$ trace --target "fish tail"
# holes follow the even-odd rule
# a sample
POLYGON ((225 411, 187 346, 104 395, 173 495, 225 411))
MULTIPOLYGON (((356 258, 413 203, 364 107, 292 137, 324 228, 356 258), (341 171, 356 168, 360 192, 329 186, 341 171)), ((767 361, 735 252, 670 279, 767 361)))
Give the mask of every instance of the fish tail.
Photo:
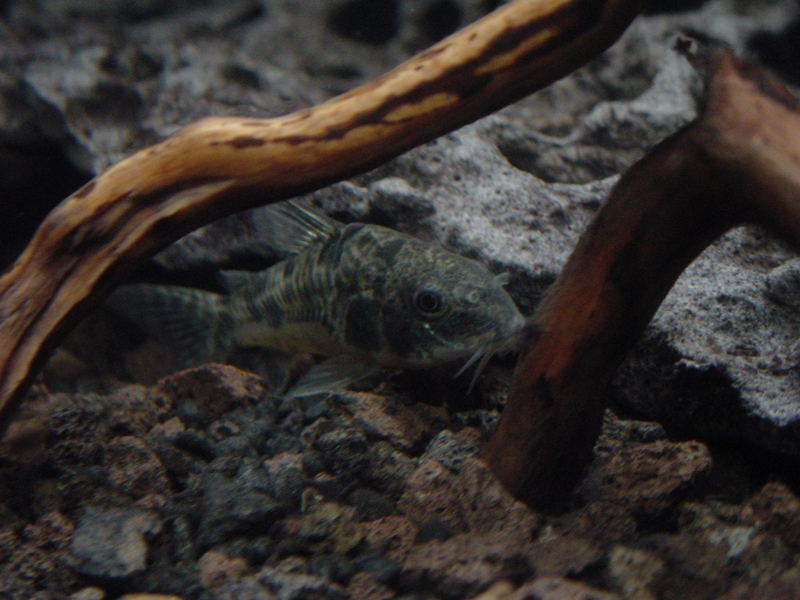
POLYGON ((194 365, 206 362, 224 360, 231 350, 233 343, 233 321, 226 308, 223 296, 207 291, 180 287, 143 284, 133 284, 120 287, 107 299, 106 306, 111 312, 130 322, 149 336, 175 350, 187 365, 194 365))

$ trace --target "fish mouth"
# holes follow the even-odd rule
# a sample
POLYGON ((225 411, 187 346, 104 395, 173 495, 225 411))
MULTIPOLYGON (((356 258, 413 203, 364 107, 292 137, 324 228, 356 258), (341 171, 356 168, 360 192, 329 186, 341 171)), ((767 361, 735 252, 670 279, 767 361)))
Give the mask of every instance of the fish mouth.
POLYGON ((514 333, 508 336, 500 343, 485 344, 481 346, 469 357, 465 363, 454 375, 453 379, 458 378, 477 362, 477 365, 473 374, 468 388, 467 393, 471 393, 479 377, 491 359, 495 355, 519 350, 523 335, 523 331, 524 319, 520 318, 522 325, 516 329, 514 333))

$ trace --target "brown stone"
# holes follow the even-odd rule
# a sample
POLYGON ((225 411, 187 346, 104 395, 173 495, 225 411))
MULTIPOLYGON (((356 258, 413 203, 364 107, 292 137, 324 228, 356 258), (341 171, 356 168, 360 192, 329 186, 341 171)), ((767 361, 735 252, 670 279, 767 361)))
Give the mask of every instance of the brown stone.
POLYGON ((585 539, 567 535, 540 540, 532 544, 528 556, 531 563, 534 567, 537 576, 577 576, 589 567, 598 563, 603 557, 603 553, 597 545, 585 539))
POLYGON ((610 574, 616 584, 623 592, 626 598, 634 598, 638 600, 656 600, 656 596, 653 590, 653 584, 665 569, 665 563, 658 556, 643 550, 617 545, 610 552, 608 561, 610 574))
POLYGON ((13 528, 7 528, 0 530, 0 562, 6 562, 11 558, 16 548, 19 548, 20 540, 18 535, 13 528))
POLYGON ((0 436, 0 458, 19 463, 37 464, 46 461, 46 444, 48 416, 53 407, 54 397, 42 390, 32 390, 5 430, 0 436))
POLYGON ((531 575, 532 571, 528 558, 529 545, 519 545, 504 532, 468 533, 459 535, 444 541, 434 540, 413 546, 403 564, 404 581, 413 582, 416 588, 434 590, 448 598, 461 598, 479 593, 495 582, 506 579, 522 579, 531 575))
POLYGON ((309 512, 296 516, 287 518, 284 522, 288 534, 298 536, 306 541, 314 552, 331 552, 339 554, 343 554, 353 550, 366 538, 366 533, 362 525, 354 520, 354 508, 331 502, 323 502, 313 507, 309 512))
POLYGON ((438 461, 428 459, 422 461, 406 482, 406 487, 398 503, 398 508, 409 518, 418 525, 435 519, 439 519, 451 526, 454 530, 463 532, 467 530, 467 523, 461 507, 461 503, 455 488, 456 476, 438 461))
POLYGON ((168 398, 152 393, 150 389, 140 385, 131 385, 122 388, 102 399, 109 406, 108 416, 110 428, 115 431, 129 432, 138 435, 144 435, 157 423, 165 419, 173 407, 172 403, 168 398))
POLYGON ((756 494, 749 501, 743 508, 742 517, 747 521, 762 525, 766 530, 779 537, 792 548, 796 550, 800 549, 800 499, 783 483, 775 481, 768 483, 756 494))
POLYGON ((181 432, 186 430, 186 426, 179 417, 175 416, 170 418, 162 423, 158 423, 152 427, 149 433, 150 436, 171 438, 181 432))
POLYGON ((456 478, 454 492, 459 499, 464 516, 470 530, 477 532, 486 532, 506 530, 521 541, 530 540, 540 525, 541 517, 529 507, 512 496, 494 475, 485 462, 478 458, 472 457, 466 459, 456 478))
POLYGON ((419 527, 406 517, 391 515, 364 523, 368 542, 386 552, 390 557, 399 562, 405 560, 413 545, 415 537, 419 531, 419 527))
POLYGON ((57 512, 52 512, 42 516, 36 522, 26 526, 23 531, 23 538, 27 541, 39 547, 47 549, 63 550, 67 548, 75 527, 71 520, 61 513, 57 512))
POLYGON ((359 572, 353 576, 348 585, 346 591, 352 599, 363 600, 390 600, 395 597, 395 592, 377 581, 369 572, 359 572))
POLYGON ((110 426, 109 415, 113 408, 106 402, 107 399, 92 395, 80 395, 52 394, 47 426, 48 430, 47 457, 50 464, 71 465, 95 464, 102 455, 105 443, 110 435, 110 426))
POLYGON ((521 541, 531 540, 540 520, 539 516, 526 506, 511 496, 480 459, 468 457, 459 473, 454 473, 435 460, 423 460, 406 482, 406 488, 397 505, 402 512, 418 525, 433 520, 441 520, 458 532, 470 531, 489 532, 507 528, 513 531, 515 538, 521 541))
POLYGON ((636 533, 637 523, 627 505, 610 502, 594 502, 582 508, 565 519, 570 524, 569 529, 572 533, 608 542, 619 541, 636 533))
POLYGON ((369 438, 385 440, 402 450, 408 451, 419 443, 429 432, 431 428, 431 421, 424 419, 421 413, 415 410, 416 406, 409 406, 393 398, 362 392, 348 392, 339 396, 347 401, 343 408, 351 415, 353 424, 363 431, 369 438))
POLYGON ((123 436, 112 439, 108 445, 105 455, 105 460, 108 465, 108 477, 109 485, 117 491, 136 498, 142 498, 148 494, 164 492, 170 489, 170 483, 165 467, 159 458, 142 439, 132 436, 123 436))
POLYGON ((651 443, 635 444, 621 448, 619 452, 593 466, 581 487, 580 493, 587 502, 598 502, 611 503, 631 509, 635 507, 638 514, 651 514, 661 512, 674 505, 680 498, 680 492, 688 487, 696 478, 709 470, 711 466, 711 456, 707 446, 695 441, 675 443, 667 441, 656 441, 651 443))
POLYGON ((194 368, 186 369, 161 379, 153 391, 154 396, 161 398, 176 405, 188 400, 193 402, 207 411, 214 420, 231 409, 253 403, 263 397, 269 391, 266 382, 259 376, 228 365, 213 363, 194 368))
POLYGON ((738 585, 724 594, 718 597, 717 600, 797 600, 800 596, 800 581, 772 581, 762 585, 754 586, 743 584, 738 585))
POLYGON ((35 522, 27 525, 18 537, 9 530, 0 531, 0 556, 6 557, 0 569, 0 593, 10 590, 16 591, 14 597, 33 597, 36 590, 45 589, 77 589, 78 580, 74 573, 66 567, 67 561, 67 550, 74 527, 73 523, 61 513, 54 512, 43 515, 35 522))
POLYGON ((208 551, 199 559, 198 564, 200 571, 200 580, 203 586, 207 589, 212 590, 222 585, 232 579, 238 579, 244 576, 249 569, 249 565, 245 559, 240 557, 231 558, 220 552, 214 551, 208 551))

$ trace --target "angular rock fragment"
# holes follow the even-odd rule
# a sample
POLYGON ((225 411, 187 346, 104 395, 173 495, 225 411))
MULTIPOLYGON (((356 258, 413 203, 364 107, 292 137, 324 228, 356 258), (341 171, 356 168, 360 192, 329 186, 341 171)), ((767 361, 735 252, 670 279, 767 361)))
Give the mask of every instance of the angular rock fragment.
POLYGON ((486 465, 478 459, 470 458, 465 461, 461 471, 456 475, 439 462, 431 459, 422 460, 417 469, 408 479, 406 488, 398 503, 400 509, 420 524, 438 519, 458 531, 487 532, 508 529, 508 533, 522 540, 531 540, 540 518, 531 509, 512 497, 493 476, 486 465))
POLYGON ((132 436, 121 436, 112 439, 107 448, 105 460, 109 467, 109 483, 111 487, 120 492, 138 498, 151 493, 157 493, 162 494, 169 491, 170 484, 164 465, 155 453, 147 445, 142 439, 132 436))
POLYGON ((287 512, 287 505, 270 495, 270 483, 265 474, 261 478, 256 470, 251 476, 244 475, 236 478, 230 478, 221 474, 211 473, 204 478, 204 491, 198 533, 200 547, 206 549, 241 535, 249 535, 267 531, 272 523, 287 512))
POLYGON ((674 443, 665 441, 657 441, 651 443, 637 444, 622 448, 618 452, 591 469, 588 476, 581 485, 581 494, 588 502, 600 502, 628 508, 639 514, 656 514, 668 508, 680 499, 680 492, 711 468, 711 455, 707 447, 697 442, 674 443))
POLYGON ((82 574, 103 579, 115 579, 128 578, 142 573, 147 566, 148 546, 148 538, 161 531, 162 526, 160 521, 152 512, 134 508, 123 509, 88 507, 83 517, 79 520, 70 545, 70 554, 73 560, 73 569, 82 574))
POLYGON ((414 546, 404 561, 400 585, 405 588, 420 592, 433 589, 443 597, 456 599, 474 595, 495 582, 506 579, 523 580, 533 573, 526 553, 527 547, 510 544, 503 534, 485 533, 481 534, 463 534, 444 541, 435 540, 414 546))

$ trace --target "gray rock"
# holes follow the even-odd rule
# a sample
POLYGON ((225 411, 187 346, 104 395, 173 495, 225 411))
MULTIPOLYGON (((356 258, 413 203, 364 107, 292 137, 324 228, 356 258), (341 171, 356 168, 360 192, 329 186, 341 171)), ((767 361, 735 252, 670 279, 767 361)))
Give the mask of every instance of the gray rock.
POLYGON ((285 504, 277 500, 269 493, 270 483, 265 473, 259 474, 257 469, 244 467, 236 478, 229 478, 217 473, 208 473, 203 481, 204 494, 198 534, 198 545, 205 549, 239 536, 251 536, 261 532, 266 532, 274 521, 285 514, 287 508, 285 504))
POLYGON ((358 557, 357 562, 358 566, 365 572, 370 573, 378 582, 386 584, 392 583, 400 574, 402 570, 400 565, 395 561, 390 558, 379 553, 370 553, 358 557))
POLYGON ((327 555, 319 554, 309 558, 308 567, 312 574, 318 575, 322 577, 334 580, 338 583, 346 585, 357 569, 353 563, 345 557, 337 555, 327 555))
POLYGON ((141 573, 146 569, 148 550, 148 537, 158 533, 161 529, 161 522, 153 512, 134 508, 122 509, 87 507, 85 514, 80 520, 74 533, 70 547, 70 554, 73 560, 73 569, 86 576, 108 579, 127 578, 141 573))
POLYGON ((249 440, 244 436, 232 436, 222 440, 216 444, 216 452, 222 455, 236 455, 246 457, 251 457, 255 456, 255 451, 249 440))

